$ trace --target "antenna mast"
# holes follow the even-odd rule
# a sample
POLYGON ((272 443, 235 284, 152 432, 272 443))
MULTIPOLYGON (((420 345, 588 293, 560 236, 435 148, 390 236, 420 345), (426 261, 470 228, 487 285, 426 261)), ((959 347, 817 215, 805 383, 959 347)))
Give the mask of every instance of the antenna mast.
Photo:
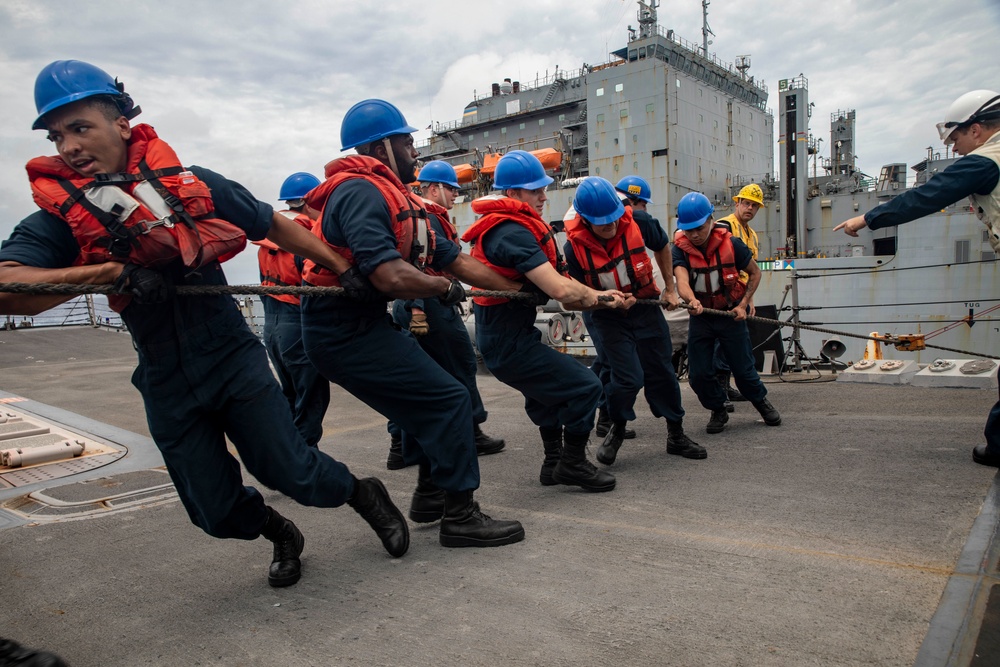
POLYGON ((710 0, 702 0, 703 20, 703 26, 702 30, 703 38, 703 52, 707 58, 709 45, 713 44, 713 41, 709 40, 709 35, 715 36, 715 33, 711 29, 708 23, 708 7, 710 4, 710 0))
POLYGON ((657 9, 660 3, 659 0, 652 0, 648 2, 643 2, 643 0, 638 0, 639 9, 637 13, 637 17, 639 24, 639 35, 640 39, 650 37, 656 35, 658 22, 657 15, 657 9))

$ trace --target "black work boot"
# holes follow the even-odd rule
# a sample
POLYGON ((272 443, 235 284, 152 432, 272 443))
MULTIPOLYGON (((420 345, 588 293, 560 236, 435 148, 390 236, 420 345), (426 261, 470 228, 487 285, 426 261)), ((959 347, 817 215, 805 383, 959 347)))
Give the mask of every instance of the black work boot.
POLYGON ((0 638, 0 665, 14 667, 67 667, 67 663, 55 654, 45 651, 27 648, 11 640, 0 638))
POLYGON ((496 520, 481 512, 478 503, 474 501, 472 491, 445 493, 444 515, 441 521, 439 538, 441 546, 450 547, 495 547, 515 543, 524 539, 525 533, 521 524, 517 521, 496 520))
POLYGON ((387 552, 394 557, 400 557, 405 554, 409 546, 409 530, 405 519, 400 511, 393 503, 383 483, 377 478, 371 477, 355 481, 354 494, 347 502, 375 531, 387 552))
MULTIPOLYGON (((747 400, 738 390, 731 386, 730 382, 731 376, 731 372, 718 372, 716 375, 718 382, 726 393, 727 401, 734 402, 741 402, 747 400)), ((729 412, 733 412, 733 410, 728 410, 729 412)))
POLYGON ((260 534, 274 544, 272 563, 269 568, 268 583, 273 587, 281 587, 293 585, 301 578, 301 562, 299 558, 304 547, 304 539, 301 533, 293 523, 282 516, 271 507, 266 507, 267 517, 260 534))
POLYGON ((444 501, 445 495, 444 491, 435 486, 431 480, 430 463, 423 460, 419 465, 417 485, 412 497, 409 513, 409 518, 416 523, 428 523, 439 520, 442 516, 444 511, 444 501))
POLYGON ((711 416, 706 428, 706 432, 712 434, 722 432, 729 419, 728 414, 724 407, 711 412, 711 416))
POLYGON ((477 456, 491 455, 499 452, 503 450, 505 446, 505 442, 503 439, 490 437, 483 432, 479 424, 474 425, 474 440, 477 456))
POLYGON ((728 398, 724 401, 723 406, 727 413, 735 413, 735 407, 731 401, 728 398))
POLYGON ((402 454, 402 444, 401 435, 391 435, 389 451, 386 464, 387 469, 392 470, 398 470, 407 467, 402 454))
POLYGON ((562 438, 562 428, 556 428, 552 429, 544 428, 540 428, 544 450, 544 460, 540 471, 539 478, 540 483, 545 486, 549 486, 559 484, 552 477, 552 473, 561 456, 563 447, 562 438))
MULTIPOLYGON (((596 426, 595 433, 598 437, 606 437, 610 429, 613 422, 605 408, 599 410, 596 426)), ((623 432, 623 439, 634 439, 636 436, 636 431, 626 427, 623 432)))
POLYGON ((667 453, 693 459, 703 459, 707 458, 707 450, 692 440, 685 434, 681 421, 674 422, 668 421, 667 424, 668 428, 667 453))
POLYGON ((617 421, 612 423, 611 428, 604 440, 602 444, 598 449, 596 455, 596 459, 601 463, 605 465, 610 465, 614 463, 616 459, 617 453, 624 441, 625 421, 617 421))
POLYGON ((606 492, 615 489, 616 480, 614 476, 606 471, 599 470, 586 458, 586 447, 588 443, 588 435, 583 435, 565 433, 562 455, 552 474, 553 480, 560 484, 579 486, 585 490, 593 492, 606 492))
POLYGON ((763 418, 766 425, 771 426, 777 426, 781 424, 781 419, 780 414, 766 398, 758 402, 753 403, 754 406, 763 418))

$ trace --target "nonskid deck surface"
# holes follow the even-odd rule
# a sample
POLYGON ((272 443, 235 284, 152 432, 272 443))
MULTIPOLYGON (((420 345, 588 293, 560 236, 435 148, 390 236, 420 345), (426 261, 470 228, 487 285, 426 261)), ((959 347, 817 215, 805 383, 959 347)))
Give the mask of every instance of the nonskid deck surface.
MULTIPOLYGON (((978 664, 970 653, 997 569, 991 540, 996 524, 994 469, 975 465, 970 455, 996 393, 990 391, 833 383, 813 384, 769 383, 770 399, 784 417, 780 428, 767 427, 747 403, 740 404, 722 435, 704 434, 708 415, 684 383, 687 433, 709 450, 708 460, 696 461, 665 455, 666 426, 652 417, 640 396, 635 440, 626 441, 614 466, 619 488, 603 495, 537 484, 542 454, 537 431, 525 418, 521 396, 484 373, 479 382, 490 416, 483 430, 508 441, 504 453, 479 459, 483 482, 477 496, 487 514, 521 520, 528 535, 523 543, 496 549, 446 549, 438 546, 436 525, 413 526, 410 552, 399 560, 388 557, 370 530, 351 509, 308 509, 265 489, 266 500, 296 522, 306 537, 301 583, 286 589, 271 589, 266 582, 270 543, 212 540, 191 525, 180 503, 163 498, 90 518, 26 522, 0 512, 3 605, 0 610, 1 635, 57 652, 74 665, 428 665, 577 665, 581 664, 694 665, 897 665, 932 664, 957 634, 950 626, 971 619, 976 631, 962 639, 965 664, 978 664), (987 561, 985 573, 968 564, 978 555, 987 561)), ((126 334, 89 329, 0 332, 0 390, 20 399, 16 409, 42 412, 64 424, 83 414, 87 432, 130 441, 127 456, 101 472, 110 487, 134 472, 156 469, 139 395, 128 381, 136 359, 126 334)), ((415 482, 416 470, 385 471, 388 437, 381 417, 336 387, 320 448, 348 464, 357 477, 378 475, 404 510, 415 482)), ((92 488, 69 476, 45 494, 72 500, 92 488)))

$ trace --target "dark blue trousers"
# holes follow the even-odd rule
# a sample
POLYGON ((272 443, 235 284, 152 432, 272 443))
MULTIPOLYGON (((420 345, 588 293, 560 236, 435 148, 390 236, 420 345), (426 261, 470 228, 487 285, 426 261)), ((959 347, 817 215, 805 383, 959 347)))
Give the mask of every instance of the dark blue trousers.
POLYGON ((590 311, 582 311, 582 318, 595 350, 595 357, 593 362, 590 367, 597 376, 602 385, 603 391, 598 406, 598 410, 606 410, 607 406, 606 396, 611 379, 611 371, 609 366, 607 365, 605 356, 602 350, 602 346, 598 329, 593 323, 593 313, 590 311))
MULTIPOLYGON (((437 299, 425 299, 417 304, 425 311, 430 333, 424 336, 414 337, 422 349, 450 375, 463 384, 468 389, 472 406, 473 424, 482 424, 487 420, 487 414, 478 389, 476 378, 478 368, 475 353, 465 324, 456 307, 443 307, 437 299)), ((411 302, 396 300, 393 305, 393 319, 404 331, 409 329, 411 314, 406 305, 411 302)))
POLYGON ((717 382, 714 364, 716 341, 728 362, 737 388, 746 399, 752 402, 758 402, 766 398, 767 392, 755 368, 749 331, 745 322, 737 322, 728 317, 704 314, 689 317, 688 346, 689 382, 703 407, 710 410, 722 410, 726 399, 725 389, 717 382))
POLYGON ((213 537, 257 539, 267 516, 264 501, 259 491, 243 484, 239 462, 228 450, 226 436, 231 440, 246 468, 261 483, 307 506, 334 507, 344 504, 353 492, 354 480, 346 466, 316 449, 308 447, 294 424, 284 396, 268 365, 264 347, 249 330, 231 298, 220 314, 200 324, 185 328, 177 338, 137 347, 139 364, 131 380, 143 396, 150 432, 163 457, 179 495, 193 522, 213 537))
POLYGON ((322 423, 330 402, 330 384, 318 371, 305 354, 301 333, 301 314, 299 306, 265 296, 262 300, 265 316, 263 335, 264 344, 275 370, 284 395, 292 412, 294 422, 308 445, 316 447, 322 435, 322 423))
POLYGON ((505 306, 476 306, 476 340, 485 364, 497 379, 521 392, 525 398, 525 410, 532 422, 542 428, 562 428, 572 434, 589 434, 594 425, 595 410, 602 393, 602 385, 594 373, 575 359, 541 343, 541 332, 534 327, 485 313, 486 309, 505 306))
POLYGON ((1000 401, 994 404, 989 414, 984 431, 987 445, 987 449, 992 455, 1000 456, 1000 401))
POLYGON ((644 390, 645 397, 653 415, 674 422, 681 422, 684 416, 679 385, 672 363, 672 343, 668 326, 658 306, 637 305, 626 311, 600 311, 593 314, 593 323, 599 334, 604 356, 610 369, 611 380, 607 390, 608 411, 613 421, 635 420, 634 404, 640 389, 644 390))
POLYGON ((473 490, 479 487, 480 479, 473 438, 471 403, 468 390, 433 361, 412 337, 394 329, 390 316, 383 310, 365 317, 347 308, 341 309, 327 297, 304 297, 302 304, 303 340, 307 355, 327 379, 337 384, 396 424, 415 439, 416 452, 404 445, 404 458, 409 462, 424 456, 430 461, 432 481, 441 489, 451 492, 473 490))

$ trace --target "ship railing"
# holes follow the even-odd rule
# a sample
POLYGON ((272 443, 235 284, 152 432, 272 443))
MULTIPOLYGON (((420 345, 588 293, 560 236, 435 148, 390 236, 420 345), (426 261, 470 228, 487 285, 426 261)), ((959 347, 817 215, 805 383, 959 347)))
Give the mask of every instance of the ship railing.
POLYGON ((702 58, 707 60, 718 67, 741 79, 749 85, 757 88, 765 93, 768 91, 767 85, 762 81, 755 80, 751 81, 743 73, 736 69, 734 64, 722 61, 715 53, 706 53, 701 46, 679 37, 674 30, 667 30, 661 26, 657 26, 657 32, 659 36, 685 49, 702 58))
POLYGON ((106 297, 102 295, 81 295, 35 316, 20 316, 6 315, 0 323, 0 329, 9 330, 33 328, 87 326, 120 330, 125 328, 119 314, 110 308, 106 297))

